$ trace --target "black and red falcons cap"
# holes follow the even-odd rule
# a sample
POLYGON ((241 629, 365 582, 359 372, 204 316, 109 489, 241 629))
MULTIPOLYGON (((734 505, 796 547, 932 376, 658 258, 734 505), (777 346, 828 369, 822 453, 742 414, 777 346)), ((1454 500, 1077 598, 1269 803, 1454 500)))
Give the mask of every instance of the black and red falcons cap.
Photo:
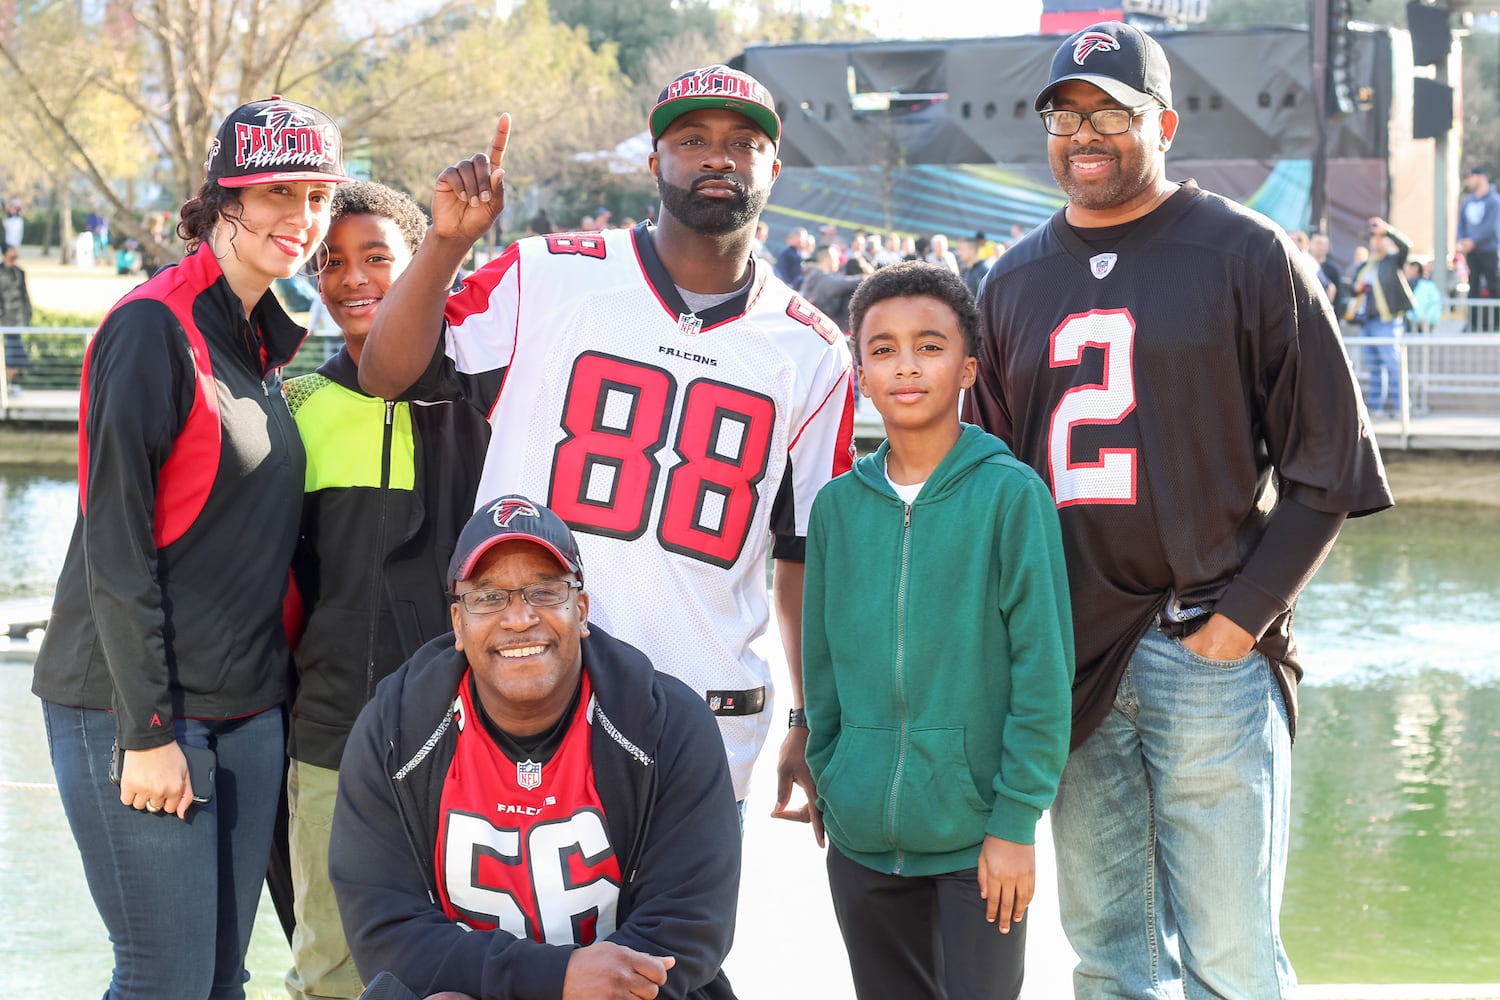
POLYGON ((235 188, 280 182, 315 181, 338 183, 351 180, 343 170, 341 132, 331 119, 319 109, 275 96, 239 106, 224 120, 211 144, 205 166, 208 179, 216 181, 221 187, 235 188))
POLYGON ((496 545, 506 541, 521 540, 532 542, 545 548, 570 572, 577 574, 581 583, 583 577, 581 556, 571 529, 553 512, 521 495, 511 493, 483 505, 471 516, 459 535, 448 573, 449 589, 458 581, 467 579, 483 555, 496 545))
POLYGON ((1102 90, 1123 107, 1135 109, 1158 101, 1163 107, 1171 108, 1170 68, 1164 50, 1154 38, 1131 25, 1110 21, 1091 25, 1070 36, 1057 50, 1052 60, 1049 82, 1036 99, 1034 109, 1039 112, 1046 109, 1057 87, 1066 81, 1077 80, 1092 84, 1102 90))

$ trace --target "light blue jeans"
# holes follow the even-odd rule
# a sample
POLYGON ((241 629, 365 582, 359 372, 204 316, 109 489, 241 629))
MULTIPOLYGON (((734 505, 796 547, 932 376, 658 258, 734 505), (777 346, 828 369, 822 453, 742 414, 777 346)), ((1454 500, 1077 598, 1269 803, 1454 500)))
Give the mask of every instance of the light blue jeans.
MULTIPOLYGON (((1394 344, 1363 344, 1361 352, 1361 363, 1366 379, 1365 397, 1367 409, 1373 417, 1388 412, 1399 415, 1401 403, 1401 382, 1398 347, 1394 344)), ((1361 336, 1386 338, 1398 335, 1403 331, 1403 323, 1398 317, 1387 320, 1366 320, 1361 327, 1361 336)))
POLYGON ((1152 627, 1133 654, 1109 716, 1068 759, 1052 811, 1062 921, 1080 962, 1073 976, 1077 1000, 1112 998, 1273 1000, 1291 996, 1297 983, 1280 938, 1279 917, 1287 856, 1290 785, 1290 740, 1284 701, 1264 655, 1254 651, 1239 661, 1204 660, 1152 627))

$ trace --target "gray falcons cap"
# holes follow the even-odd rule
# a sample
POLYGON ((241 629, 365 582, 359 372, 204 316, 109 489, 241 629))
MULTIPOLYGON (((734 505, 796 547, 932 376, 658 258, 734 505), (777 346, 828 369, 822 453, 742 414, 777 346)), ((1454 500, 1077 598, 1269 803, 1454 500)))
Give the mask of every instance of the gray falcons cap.
POLYGON ((509 540, 524 540, 538 544, 547 550, 570 572, 576 573, 582 581, 582 562, 576 541, 570 529, 552 510, 516 493, 499 498, 477 509, 460 533, 449 567, 448 580, 450 588, 458 581, 467 579, 474 570, 481 556, 496 545, 509 540))

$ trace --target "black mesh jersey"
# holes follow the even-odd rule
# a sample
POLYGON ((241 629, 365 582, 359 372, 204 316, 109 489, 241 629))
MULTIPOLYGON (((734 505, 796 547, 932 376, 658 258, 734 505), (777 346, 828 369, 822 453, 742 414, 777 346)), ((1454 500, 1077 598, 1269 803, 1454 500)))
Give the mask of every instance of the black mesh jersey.
MULTIPOLYGON (((1104 253, 1081 240, 1060 212, 998 259, 983 288, 979 379, 966 401, 966 416, 1003 439, 1050 484, 1059 509, 1068 563, 1077 651, 1073 743, 1077 746, 1107 713, 1129 656, 1156 615, 1193 607, 1210 609, 1254 549, 1279 496, 1327 513, 1370 514, 1393 502, 1330 306, 1298 263, 1297 252, 1278 227, 1252 211, 1188 183, 1150 214, 1112 232, 1104 253)), ((1294 723, 1297 664, 1289 610, 1270 626, 1258 646, 1277 665, 1294 723)))

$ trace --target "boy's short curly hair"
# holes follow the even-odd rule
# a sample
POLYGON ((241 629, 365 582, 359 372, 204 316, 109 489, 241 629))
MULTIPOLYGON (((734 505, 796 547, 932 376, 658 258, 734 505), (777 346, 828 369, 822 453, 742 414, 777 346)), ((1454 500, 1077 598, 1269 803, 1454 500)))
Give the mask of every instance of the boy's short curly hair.
POLYGON ((415 253, 427 230, 427 219, 421 208, 406 194, 381 183, 368 181, 355 181, 336 185, 332 201, 330 227, 345 216, 365 214, 388 219, 396 224, 411 252, 415 253))
POLYGON ((849 308, 856 356, 859 350, 861 328, 867 311, 884 300, 908 297, 929 297, 947 304, 955 313, 966 353, 971 356, 977 354, 980 318, 974 297, 961 277, 943 266, 923 261, 907 261, 880 268, 860 283, 851 297, 849 308))

